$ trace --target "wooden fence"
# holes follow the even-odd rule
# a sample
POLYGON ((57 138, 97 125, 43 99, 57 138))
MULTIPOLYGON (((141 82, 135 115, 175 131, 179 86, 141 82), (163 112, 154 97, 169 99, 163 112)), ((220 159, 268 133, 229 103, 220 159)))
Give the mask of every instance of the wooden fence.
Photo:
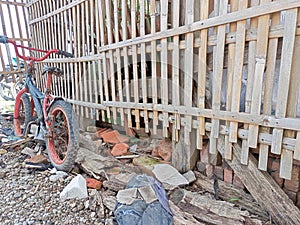
MULTIPOLYGON (((15 40, 20 44, 28 46, 29 42, 29 29, 28 24, 27 9, 25 8, 26 0, 16 0, 12 1, 4 0, 0 0, 0 35, 4 35, 9 37, 15 40)), ((25 63, 24 66, 26 68, 22 68, 22 64, 16 56, 15 52, 11 46, 7 44, 6 45, 0 44, 0 74, 4 74, 5 76, 8 74, 12 74, 11 76, 14 82, 16 82, 18 77, 18 79, 22 80, 22 76, 15 76, 18 74, 22 73, 27 69, 27 65, 25 63)), ((20 53, 25 54, 26 51, 23 49, 20 53)))
MULTIPOLYGON (((259 153, 258 167, 262 170, 267 170, 268 157, 271 153, 281 157, 280 177, 291 179, 292 164, 300 159, 300 105, 299 101, 300 73, 300 25, 299 0, 177 0, 170 1, 142 0, 62 0, 53 1, 32 0, 27 5, 30 19, 29 23, 34 47, 46 49, 57 48, 73 52, 76 56, 73 60, 56 56, 46 62, 60 67, 65 70, 64 78, 57 78, 53 87, 55 95, 62 95, 75 105, 77 112, 85 117, 138 128, 144 127, 145 131, 155 134, 161 130, 164 137, 171 137, 174 143, 173 164, 180 170, 187 170, 195 163, 203 144, 203 139, 208 133, 209 139, 209 153, 217 154, 217 141, 220 135, 225 135, 225 159, 232 159, 232 144, 238 142, 242 147, 241 164, 247 164, 250 149, 257 149, 259 153)), ((37 76, 37 83, 43 88, 46 79, 37 76)))

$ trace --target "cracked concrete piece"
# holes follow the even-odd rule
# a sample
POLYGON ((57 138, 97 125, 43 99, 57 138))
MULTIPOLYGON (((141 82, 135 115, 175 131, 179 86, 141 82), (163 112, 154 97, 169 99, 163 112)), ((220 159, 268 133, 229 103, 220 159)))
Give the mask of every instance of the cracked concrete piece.
POLYGON ((83 198, 87 198, 88 196, 86 184, 86 181, 82 175, 78 174, 75 178, 72 179, 70 183, 66 186, 60 194, 60 199, 63 201, 67 199, 77 198, 81 199, 83 198))
POLYGON ((186 178, 182 175, 173 167, 167 164, 156 164, 158 165, 154 165, 154 169, 151 171, 153 172, 155 176, 160 182, 170 184, 168 185, 176 186, 185 185, 189 184, 189 183, 186 178))
POLYGON ((146 203, 149 204, 157 200, 158 200, 156 196, 155 192, 151 186, 152 185, 148 185, 146 186, 145 186, 138 188, 138 190, 141 196, 146 203))
POLYGON ((122 204, 130 205, 134 203, 137 199, 138 201, 138 195, 137 188, 127 188, 129 189, 121 190, 119 191, 116 197, 117 197, 117 201, 122 204))

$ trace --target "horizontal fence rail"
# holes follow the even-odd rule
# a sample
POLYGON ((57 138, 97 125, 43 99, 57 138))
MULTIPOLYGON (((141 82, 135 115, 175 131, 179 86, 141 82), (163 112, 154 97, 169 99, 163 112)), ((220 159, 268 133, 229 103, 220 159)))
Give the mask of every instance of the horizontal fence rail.
MULTIPOLYGON (((300 160, 300 65, 297 61, 300 53, 300 2, 296 0, 176 0, 172 1, 140 0, 62 0, 55 1, 35 0, 27 3, 33 47, 46 49, 57 48, 72 52, 77 56, 73 59, 62 59, 55 56, 45 62, 63 68, 65 73, 64 77, 56 79, 53 89, 54 93, 64 97, 74 104, 77 112, 84 117, 142 129, 153 134, 160 132, 165 137, 171 137, 174 142, 183 141, 188 144, 195 135, 197 148, 201 150, 204 136, 209 136, 209 152, 214 155, 217 151, 217 140, 220 135, 225 135, 225 159, 232 159, 232 144, 240 142, 242 147, 241 164, 247 164, 249 151, 256 149, 259 153, 258 166, 262 171, 267 169, 268 157, 271 153, 281 157, 280 177, 289 179, 291 175, 293 160, 300 160)), ((38 84, 43 87, 45 83, 45 78, 37 77, 38 84)), ((192 158, 194 153, 190 152, 185 157, 192 158)))

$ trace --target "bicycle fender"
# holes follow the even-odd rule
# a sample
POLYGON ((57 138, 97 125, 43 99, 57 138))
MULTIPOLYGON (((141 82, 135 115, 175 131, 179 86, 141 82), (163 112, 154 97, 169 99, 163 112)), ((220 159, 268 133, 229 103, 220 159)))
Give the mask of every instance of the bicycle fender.
POLYGON ((59 100, 61 100, 66 101, 61 97, 54 97, 53 101, 51 102, 48 108, 47 112, 49 112, 49 110, 54 103, 59 100))

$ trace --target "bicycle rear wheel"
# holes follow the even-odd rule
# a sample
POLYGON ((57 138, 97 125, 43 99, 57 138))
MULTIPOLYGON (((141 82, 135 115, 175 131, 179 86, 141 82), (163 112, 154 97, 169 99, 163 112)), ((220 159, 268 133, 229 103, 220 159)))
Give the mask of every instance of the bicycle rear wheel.
POLYGON ((16 99, 15 103, 14 114, 14 121, 15 135, 20 136, 24 135, 24 133, 28 123, 34 120, 32 104, 29 97, 25 92, 21 97, 20 99, 16 99))
POLYGON ((51 118, 51 123, 50 128, 48 131, 46 143, 49 158, 53 166, 60 170, 66 171, 70 171, 72 168, 76 158, 79 145, 78 142, 78 129, 76 123, 75 116, 73 112, 70 104, 62 100, 58 100, 50 107, 49 111, 48 118, 51 118))

